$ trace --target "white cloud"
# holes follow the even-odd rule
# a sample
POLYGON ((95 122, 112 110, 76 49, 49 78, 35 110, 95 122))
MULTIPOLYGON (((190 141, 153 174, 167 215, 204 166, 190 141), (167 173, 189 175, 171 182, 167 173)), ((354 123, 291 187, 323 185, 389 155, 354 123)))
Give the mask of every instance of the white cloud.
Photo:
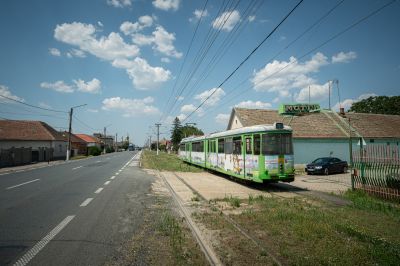
POLYGON ((96 40, 96 30, 94 26, 90 24, 86 24, 78 22, 74 22, 69 24, 67 23, 57 25, 54 34, 55 39, 68 44, 76 46, 82 51, 86 52, 105 60, 113 60, 119 58, 127 58, 137 56, 139 53, 139 48, 133 44, 127 44, 118 33, 111 32, 107 37, 103 36, 96 40))
POLYGON ((215 121, 219 124, 221 124, 227 126, 229 121, 230 115, 231 114, 223 114, 222 113, 218 114, 215 118, 215 121))
POLYGON ((144 28, 151 27, 153 24, 153 18, 150 16, 147 15, 139 17, 138 22, 133 23, 128 21, 123 22, 120 27, 120 30, 126 35, 130 35, 138 32, 144 29, 144 28))
POLYGON ((157 26, 155 31, 153 31, 151 36, 149 36, 138 33, 132 35, 132 41, 136 44, 140 46, 153 44, 152 49, 170 57, 181 58, 183 53, 176 51, 176 50, 173 44, 176 38, 174 33, 170 33, 165 30, 162 26, 157 26))
MULTIPOLYGON (((15 100, 24 102, 24 99, 21 98, 17 96, 12 94, 8 87, 3 85, 0 85, 0 95, 3 96, 10 98, 15 100)), ((2 97, 0 97, 0 102, 9 102, 9 100, 2 97)))
POLYGON ((253 22, 255 20, 256 16, 254 15, 252 15, 248 17, 249 22, 253 22))
POLYGON ((161 57, 161 62, 168 63, 172 62, 171 61, 169 58, 163 57, 162 59, 161 57))
POLYGON ((61 52, 56 48, 49 48, 49 53, 54 56, 61 56, 61 52))
POLYGON ((258 101, 253 102, 255 101, 247 100, 249 101, 243 101, 234 106, 242 108, 247 108, 262 109, 271 108, 272 105, 269 103, 258 101))
POLYGON ((102 22, 100 21, 97 22, 98 26, 103 27, 104 26, 102 22))
POLYGON ((87 111, 88 112, 93 113, 97 113, 100 111, 96 109, 92 109, 88 108, 87 111))
POLYGON ((303 63, 298 62, 295 57, 290 57, 289 62, 276 60, 271 63, 269 63, 262 69, 254 73, 251 81, 255 90, 258 91, 264 91, 275 92, 282 91, 283 96, 289 94, 288 90, 295 88, 303 88, 311 84, 315 84, 317 81, 308 75, 319 71, 322 66, 329 64, 326 56, 321 53, 316 53, 310 60, 303 63))
POLYGON ((131 6, 131 0, 108 0, 106 1, 108 5, 116 7, 121 8, 129 6, 131 6))
POLYGON ((58 92, 66 93, 70 93, 74 92, 73 86, 65 84, 64 81, 57 81, 53 83, 46 82, 42 82, 40 85, 40 87, 57 91, 58 92))
POLYGON ((195 96, 194 98, 203 102, 207 99, 207 100, 204 104, 204 106, 212 106, 216 105, 225 94, 226 94, 222 88, 213 88, 209 90, 207 90, 195 96), (208 100, 207 98, 212 94, 212 95, 208 100))
POLYGON ((188 113, 193 112, 196 108, 197 107, 192 104, 187 104, 189 105, 183 105, 181 108, 181 112, 184 113, 188 113))
POLYGON ((278 97, 274 98, 272 102, 275 103, 279 102, 281 100, 279 99, 281 98, 278 97))
POLYGON ((348 63, 353 60, 357 58, 357 56, 356 52, 352 51, 351 51, 347 53, 343 52, 339 52, 338 54, 332 56, 332 63, 348 63))
POLYGON ((142 90, 154 89, 160 87, 162 83, 168 81, 171 77, 171 72, 161 67, 153 67, 148 64, 146 60, 138 57, 133 60, 131 67, 126 70, 129 76, 132 80, 133 84, 137 89, 142 90))
POLYGON ((154 0, 152 3, 154 7, 159 8, 157 9, 161 9, 165 11, 171 10, 170 9, 175 11, 178 10, 180 2, 180 0, 154 0))
POLYGON ((176 98, 178 100, 176 101, 180 101, 184 100, 184 97, 183 96, 180 96, 176 98))
POLYGON ((143 115, 157 115, 160 113, 157 107, 151 105, 155 100, 151 97, 147 97, 143 99, 134 99, 115 97, 110 98, 103 99, 103 103, 102 110, 117 110, 122 111, 125 117, 129 117, 143 115))
POLYGON ((78 91, 80 91, 88 93, 96 94, 101 92, 101 81, 95 78, 94 77, 91 81, 85 82, 85 81, 80 79, 72 81, 74 82, 76 86, 78 91))
POLYGON ((339 112, 340 106, 344 108, 346 112, 348 110, 349 110, 352 105, 356 102, 366 99, 370 97, 374 97, 379 95, 372 93, 361 94, 357 99, 346 99, 341 102, 342 103, 337 102, 332 108, 334 110, 339 112))
POLYGON ((193 13, 194 17, 189 18, 190 23, 191 22, 196 21, 203 17, 207 17, 209 14, 207 10, 205 9, 204 11, 199 9, 196 9, 193 13))
POLYGON ((184 121, 182 120, 186 119, 187 115, 183 114, 181 114, 177 116, 180 121, 184 121))
POLYGON ((324 99, 328 98, 329 90, 329 82, 326 83, 321 85, 319 84, 313 84, 309 85, 310 87, 310 91, 308 87, 308 86, 300 90, 299 94, 297 95, 296 100, 299 102, 308 102, 309 94, 309 90, 310 92, 310 101, 313 102, 320 101, 324 99))
POLYGON ((68 58, 77 57, 81 58, 85 58, 86 56, 86 54, 82 51, 78 49, 72 49, 68 52, 66 53, 68 54, 66 54, 68 58))
POLYGON ((214 29, 219 29, 224 30, 228 32, 232 30, 237 23, 238 22, 240 21, 240 13, 236 10, 232 10, 234 11, 230 11, 222 13, 222 14, 213 21, 212 25, 214 29))

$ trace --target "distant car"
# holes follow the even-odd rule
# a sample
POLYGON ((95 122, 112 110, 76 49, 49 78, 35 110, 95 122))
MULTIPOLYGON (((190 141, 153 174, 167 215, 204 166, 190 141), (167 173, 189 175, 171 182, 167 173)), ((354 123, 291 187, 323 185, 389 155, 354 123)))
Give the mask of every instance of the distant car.
POLYGON ((328 175, 332 173, 343 173, 347 172, 348 167, 348 163, 337 158, 333 157, 322 157, 324 158, 319 158, 315 160, 311 163, 306 165, 306 166, 305 170, 307 174, 323 174, 328 175))

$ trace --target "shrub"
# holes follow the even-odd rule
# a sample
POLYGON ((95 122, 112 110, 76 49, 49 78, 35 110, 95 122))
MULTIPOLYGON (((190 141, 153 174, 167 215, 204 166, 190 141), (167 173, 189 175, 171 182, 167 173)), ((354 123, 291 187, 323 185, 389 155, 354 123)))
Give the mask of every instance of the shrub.
POLYGON ((89 147, 88 151, 88 155, 97 156, 101 154, 101 149, 99 147, 95 146, 91 147, 89 147))

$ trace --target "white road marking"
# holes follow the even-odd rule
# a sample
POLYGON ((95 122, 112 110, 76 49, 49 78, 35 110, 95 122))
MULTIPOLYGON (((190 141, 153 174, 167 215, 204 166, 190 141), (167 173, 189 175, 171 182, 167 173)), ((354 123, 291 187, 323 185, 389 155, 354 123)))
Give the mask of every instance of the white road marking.
POLYGON ((94 199, 92 198, 88 198, 83 202, 81 203, 80 207, 85 207, 94 199))
POLYGON ((76 216, 74 215, 70 216, 68 216, 59 224, 47 235, 34 246, 13 265, 15 266, 23 266, 29 263, 29 261, 33 259, 54 237, 76 216))
POLYGON ((119 175, 119 172, 118 172, 114 174, 117 175, 115 176, 119 175))
POLYGON ((116 176, 113 176, 109 179, 115 179, 116 176))
POLYGON ((34 182, 38 181, 41 179, 36 179, 34 180, 33 180, 26 182, 13 186, 6 188, 6 190, 12 189, 20 186, 34 182))
POLYGON ((111 181, 107 181, 103 184, 105 185, 108 185, 111 181))
POLYGON ((104 188, 100 188, 95 191, 96 194, 100 193, 103 189, 104 188))
POLYGON ((24 170, 18 170, 13 173, 15 173, 24 172, 24 170))
POLYGON ((74 170, 84 167, 82 166, 79 166, 77 167, 71 169, 74 170))
POLYGON ((96 161, 96 163, 99 163, 103 161, 101 161, 96 161))

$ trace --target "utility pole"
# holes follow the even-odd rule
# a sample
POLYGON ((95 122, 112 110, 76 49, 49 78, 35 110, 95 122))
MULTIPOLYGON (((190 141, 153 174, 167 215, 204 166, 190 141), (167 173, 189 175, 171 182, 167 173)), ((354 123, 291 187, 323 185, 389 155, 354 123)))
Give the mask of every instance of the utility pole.
POLYGON ((329 97, 328 95, 329 99, 329 110, 331 110, 331 101, 330 97, 331 93, 331 82, 333 81, 329 80, 328 83, 329 81, 328 85, 329 93, 329 97))
POLYGON ((116 133, 115 138, 115 151, 119 150, 118 149, 118 133, 116 133))
POLYGON ((69 161, 70 157, 71 147, 71 138, 72 122, 73 108, 71 108, 69 114, 69 128, 68 141, 68 145, 66 157, 66 161, 69 161))
POLYGON ((88 104, 83 104, 81 105, 75 106, 70 108, 69 117, 69 127, 68 142, 66 156, 66 161, 69 161, 71 153, 71 137, 72 125, 73 109, 76 108, 81 107, 86 105, 88 104))
POLYGON ((106 133, 106 128, 112 125, 110 124, 104 127, 104 150, 103 151, 105 155, 106 153, 106 147, 107 143, 106 142, 107 138, 106 133))
POLYGON ((156 125, 157 129, 157 155, 159 155, 159 127, 162 125, 159 123, 154 124, 156 125))

